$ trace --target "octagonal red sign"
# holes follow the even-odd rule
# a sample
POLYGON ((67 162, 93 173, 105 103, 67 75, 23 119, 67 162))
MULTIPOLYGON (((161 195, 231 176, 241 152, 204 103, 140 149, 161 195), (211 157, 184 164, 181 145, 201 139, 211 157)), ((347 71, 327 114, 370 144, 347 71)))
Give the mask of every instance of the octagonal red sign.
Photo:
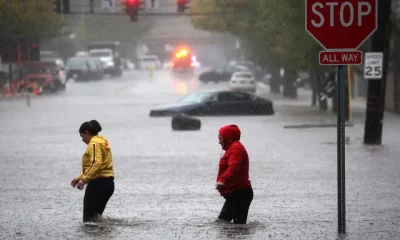
POLYGON ((377 29, 377 0, 305 0, 306 5, 305 20, 306 30, 321 46, 327 50, 355 50, 367 40, 377 29))

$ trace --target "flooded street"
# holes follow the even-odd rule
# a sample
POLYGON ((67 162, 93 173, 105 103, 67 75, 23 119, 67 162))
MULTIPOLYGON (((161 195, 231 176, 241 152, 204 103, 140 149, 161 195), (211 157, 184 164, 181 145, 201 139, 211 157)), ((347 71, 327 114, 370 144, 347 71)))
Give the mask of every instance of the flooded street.
MULTIPOLYGON (((29 108, 23 100, 0 100, 0 239, 256 239, 337 239, 336 128, 322 128, 284 129, 286 125, 335 122, 335 116, 328 113, 317 114, 318 110, 309 108, 309 92, 301 89, 299 101, 284 100, 269 95, 267 86, 259 86, 258 93, 274 99, 275 115, 256 117, 201 117, 202 127, 201 131, 183 132, 171 131, 171 118, 152 118, 148 116, 150 109, 157 105, 177 102, 185 94, 199 90, 228 88, 226 83, 204 84, 191 77, 177 77, 161 69, 150 79, 147 73, 136 71, 126 72, 123 77, 99 81, 68 83, 66 92, 33 98, 29 108), (81 140, 78 131, 80 124, 91 119, 97 119, 103 127, 102 134, 109 140, 113 152, 115 176, 115 191, 106 208, 104 222, 84 225, 82 221, 82 205, 84 192, 70 187, 70 181, 80 173, 82 154, 87 146, 81 140), (228 124, 237 124, 242 130, 242 142, 246 147, 250 157, 250 177, 254 191, 254 199, 251 206, 247 226, 238 226, 214 222, 225 200, 214 190, 219 158, 223 152, 218 143, 218 128, 228 124)), ((346 145, 347 239, 396 239, 400 234, 400 171, 399 128, 400 118, 390 114, 385 115, 383 147, 369 147, 362 145, 364 126, 362 109, 355 109, 354 127, 345 128, 350 143, 346 145)))

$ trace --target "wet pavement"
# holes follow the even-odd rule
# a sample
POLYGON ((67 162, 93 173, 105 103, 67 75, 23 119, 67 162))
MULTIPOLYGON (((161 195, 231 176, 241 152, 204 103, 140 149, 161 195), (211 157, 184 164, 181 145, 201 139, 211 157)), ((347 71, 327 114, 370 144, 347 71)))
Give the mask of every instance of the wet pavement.
MULTIPOLYGON (((336 128, 283 129, 285 125, 335 122, 335 116, 309 107, 309 92, 300 91, 300 100, 286 100, 269 94, 266 86, 260 86, 259 93, 275 100, 276 116, 246 117, 203 117, 201 130, 192 132, 175 132, 171 130, 170 118, 148 118, 149 110, 155 105, 175 102, 185 94, 204 89, 226 88, 227 84, 203 84, 191 77, 177 77, 164 70, 156 72, 152 80, 147 73, 135 71, 125 73, 122 78, 87 82, 69 83, 65 92, 33 98, 28 108, 23 99, 0 100, 0 239, 235 239, 337 239, 336 154, 336 128), (80 171, 81 155, 85 148, 78 134, 80 123, 96 118, 103 126, 102 135, 109 139, 113 152, 116 180, 116 190, 105 211, 105 220, 95 225, 82 225, 82 204, 84 192, 72 188, 69 183, 80 171), (250 209, 248 226, 236 226, 214 222, 224 201, 214 188, 219 158, 223 152, 218 145, 217 132, 220 126, 232 123, 238 124, 242 131, 242 140, 250 155, 250 175, 253 185, 255 197, 250 209)), ((343 239, 400 239, 400 182, 399 117, 387 113, 384 125, 384 145, 380 147, 362 146, 363 127, 363 104, 355 103, 354 127, 345 128, 350 143, 346 146, 347 233, 343 239)))

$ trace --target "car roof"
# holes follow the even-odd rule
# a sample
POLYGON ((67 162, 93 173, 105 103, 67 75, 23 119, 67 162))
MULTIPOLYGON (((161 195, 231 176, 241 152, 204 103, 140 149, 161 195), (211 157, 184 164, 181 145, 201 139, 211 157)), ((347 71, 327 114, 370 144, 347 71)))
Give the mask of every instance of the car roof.
POLYGON ((254 74, 250 71, 238 71, 233 73, 235 74, 233 75, 237 75, 244 74, 252 75, 254 74))
MULTIPOLYGON (((216 94, 221 93, 232 93, 232 91, 228 90, 201 90, 203 91, 199 91, 191 93, 189 94, 202 93, 212 93, 216 94)), ((236 91, 234 92, 239 92, 244 93, 249 95, 253 95, 258 96, 252 93, 246 92, 236 91)))
POLYGON ((158 58, 158 56, 156 55, 145 55, 140 58, 158 58))
POLYGON ((112 52, 112 50, 110 49, 104 48, 100 48, 98 49, 93 49, 89 51, 89 53, 102 52, 112 52))
POLYGON ((70 57, 72 58, 68 59, 68 61, 73 60, 85 60, 89 57, 85 56, 76 56, 74 57, 70 57))

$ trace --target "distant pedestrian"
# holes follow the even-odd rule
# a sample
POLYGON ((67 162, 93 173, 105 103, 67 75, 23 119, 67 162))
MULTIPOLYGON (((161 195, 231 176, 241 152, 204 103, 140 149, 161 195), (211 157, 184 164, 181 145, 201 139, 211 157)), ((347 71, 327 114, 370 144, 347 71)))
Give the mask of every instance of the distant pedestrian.
POLYGON ((249 177, 249 158, 246 150, 240 141, 241 132, 237 125, 228 125, 223 127, 219 131, 219 143, 225 151, 219 162, 219 167, 217 179, 216 188, 226 200, 218 219, 230 222, 233 220, 233 224, 246 224, 249 208, 253 198, 253 191, 249 177))
POLYGON ((109 143, 104 137, 97 135, 102 129, 101 125, 96 120, 92 120, 83 123, 79 129, 79 132, 83 142, 88 145, 82 157, 82 171, 77 178, 73 179, 71 183, 72 187, 76 187, 81 191, 87 183, 85 193, 83 207, 83 222, 94 221, 98 219, 103 213, 108 201, 114 193, 114 176, 112 155, 109 143))

